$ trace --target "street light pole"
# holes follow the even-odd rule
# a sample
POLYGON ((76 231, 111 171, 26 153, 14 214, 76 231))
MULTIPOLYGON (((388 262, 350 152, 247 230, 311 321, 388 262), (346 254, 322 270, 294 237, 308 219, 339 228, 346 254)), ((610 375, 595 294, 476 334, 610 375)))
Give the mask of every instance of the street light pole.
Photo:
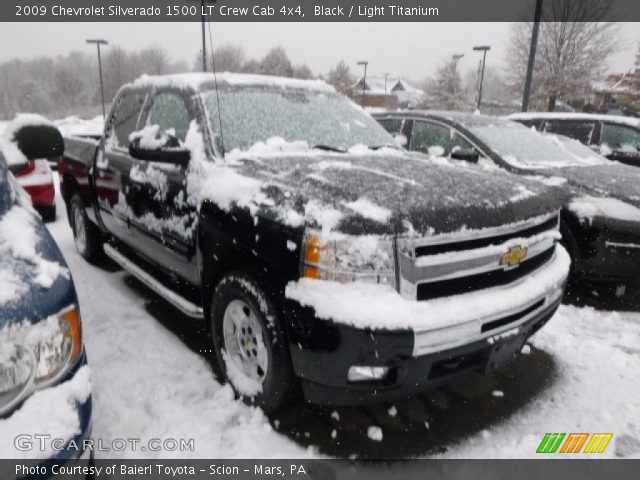
POLYGON ((97 48, 98 61, 99 71, 99 77, 101 96, 103 119, 106 120, 106 115, 104 94, 102 69, 101 62, 101 50, 100 45, 108 45, 108 41, 101 39, 87 39, 86 42, 88 44, 96 44, 97 48))
POLYGON ((202 39, 202 64, 203 72, 207 72, 207 59, 206 48, 205 29, 206 31, 205 22, 205 0, 201 0, 201 17, 202 39))
POLYGON ((387 93, 387 80, 389 73, 384 73, 384 90, 385 96, 387 93))
POLYGON ((366 79, 368 61, 360 61, 356 63, 358 64, 356 65, 364 66, 364 72, 362 90, 362 99, 361 106, 365 107, 364 106, 365 101, 366 79))
POLYGON ((487 52, 492 47, 488 46, 476 46, 472 48, 475 51, 482 51, 483 53, 482 67, 479 87, 478 96, 477 109, 479 110, 481 106, 483 83, 485 69, 487 52))
POLYGON ((522 102, 522 111, 524 112, 528 111, 531 89, 532 79, 538 40, 542 6, 542 0, 536 0, 536 3, 534 15, 534 22, 532 32, 529 56, 522 102))

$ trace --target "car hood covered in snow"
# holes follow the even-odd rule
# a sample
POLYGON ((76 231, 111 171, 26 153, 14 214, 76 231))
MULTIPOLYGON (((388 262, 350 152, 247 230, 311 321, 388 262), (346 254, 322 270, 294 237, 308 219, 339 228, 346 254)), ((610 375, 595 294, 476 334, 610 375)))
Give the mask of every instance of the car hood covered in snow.
POLYGON ((600 197, 613 198, 640 207, 640 169, 622 164, 612 162, 604 165, 584 166, 577 166, 551 169, 542 171, 538 170, 530 173, 543 174, 547 176, 566 180, 570 192, 573 197, 588 195, 594 197, 600 197))
POLYGON ((332 222, 331 228, 349 234, 431 234, 448 233, 466 229, 479 229, 507 224, 546 214, 559 209, 564 199, 561 191, 543 184, 496 169, 488 171, 478 166, 457 164, 443 159, 391 149, 365 150, 365 152, 329 153, 313 151, 298 155, 294 153, 264 156, 240 156, 234 162, 234 169, 243 176, 258 179, 263 193, 279 207, 286 206, 307 219, 311 216, 321 226, 326 226, 326 221, 332 222))
POLYGON ((4 164, 0 158, 0 330, 9 323, 24 321, 37 322, 77 301, 75 290, 64 259, 53 239, 44 225, 29 205, 29 200, 18 187, 14 187, 4 164))

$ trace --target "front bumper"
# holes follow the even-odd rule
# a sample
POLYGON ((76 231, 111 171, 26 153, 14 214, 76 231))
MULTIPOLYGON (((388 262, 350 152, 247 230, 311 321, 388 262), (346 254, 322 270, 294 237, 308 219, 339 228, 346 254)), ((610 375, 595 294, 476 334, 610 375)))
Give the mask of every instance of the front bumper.
MULTIPOLYGON (((294 305, 287 314, 290 324, 289 334, 291 355, 295 373, 301 380, 305 399, 311 403, 329 405, 348 405, 370 403, 410 396, 439 386, 471 372, 492 370, 512 360, 520 351, 525 341, 551 318, 559 306, 567 279, 569 262, 567 253, 560 246, 555 258, 531 275, 509 285, 461 295, 447 299, 456 304, 449 312, 471 311, 465 321, 452 317, 450 324, 429 329, 422 328, 384 329, 358 328, 347 324, 318 318, 313 308, 294 305), (388 367, 388 373, 380 380, 361 382, 349 382, 348 373, 350 366, 388 367), (489 303, 493 314, 482 313, 482 305, 489 303), (507 298, 518 298, 508 306, 507 298), (543 278, 549 278, 548 283, 540 283, 543 278)), ((420 302, 426 304, 434 301, 420 302)))

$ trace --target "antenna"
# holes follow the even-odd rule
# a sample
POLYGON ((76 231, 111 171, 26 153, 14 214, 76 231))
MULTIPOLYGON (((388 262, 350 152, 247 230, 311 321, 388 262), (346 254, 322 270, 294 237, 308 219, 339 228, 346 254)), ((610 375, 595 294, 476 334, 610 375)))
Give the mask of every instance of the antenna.
POLYGON ((222 155, 224 156, 225 151, 224 142, 223 129, 221 117, 221 109, 217 79, 217 73, 213 45, 211 27, 211 23, 207 20, 209 31, 209 39, 211 54, 211 61, 214 78, 214 82, 216 97, 218 116, 220 135, 219 135, 221 143, 222 155))

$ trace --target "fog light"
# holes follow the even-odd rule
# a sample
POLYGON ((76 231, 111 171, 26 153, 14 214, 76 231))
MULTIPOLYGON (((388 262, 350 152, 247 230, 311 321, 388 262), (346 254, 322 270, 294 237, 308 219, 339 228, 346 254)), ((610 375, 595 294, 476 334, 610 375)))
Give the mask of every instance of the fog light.
POLYGON ((351 366, 348 372, 348 381, 353 382, 367 381, 378 380, 383 379, 388 373, 390 367, 355 366, 351 366))

